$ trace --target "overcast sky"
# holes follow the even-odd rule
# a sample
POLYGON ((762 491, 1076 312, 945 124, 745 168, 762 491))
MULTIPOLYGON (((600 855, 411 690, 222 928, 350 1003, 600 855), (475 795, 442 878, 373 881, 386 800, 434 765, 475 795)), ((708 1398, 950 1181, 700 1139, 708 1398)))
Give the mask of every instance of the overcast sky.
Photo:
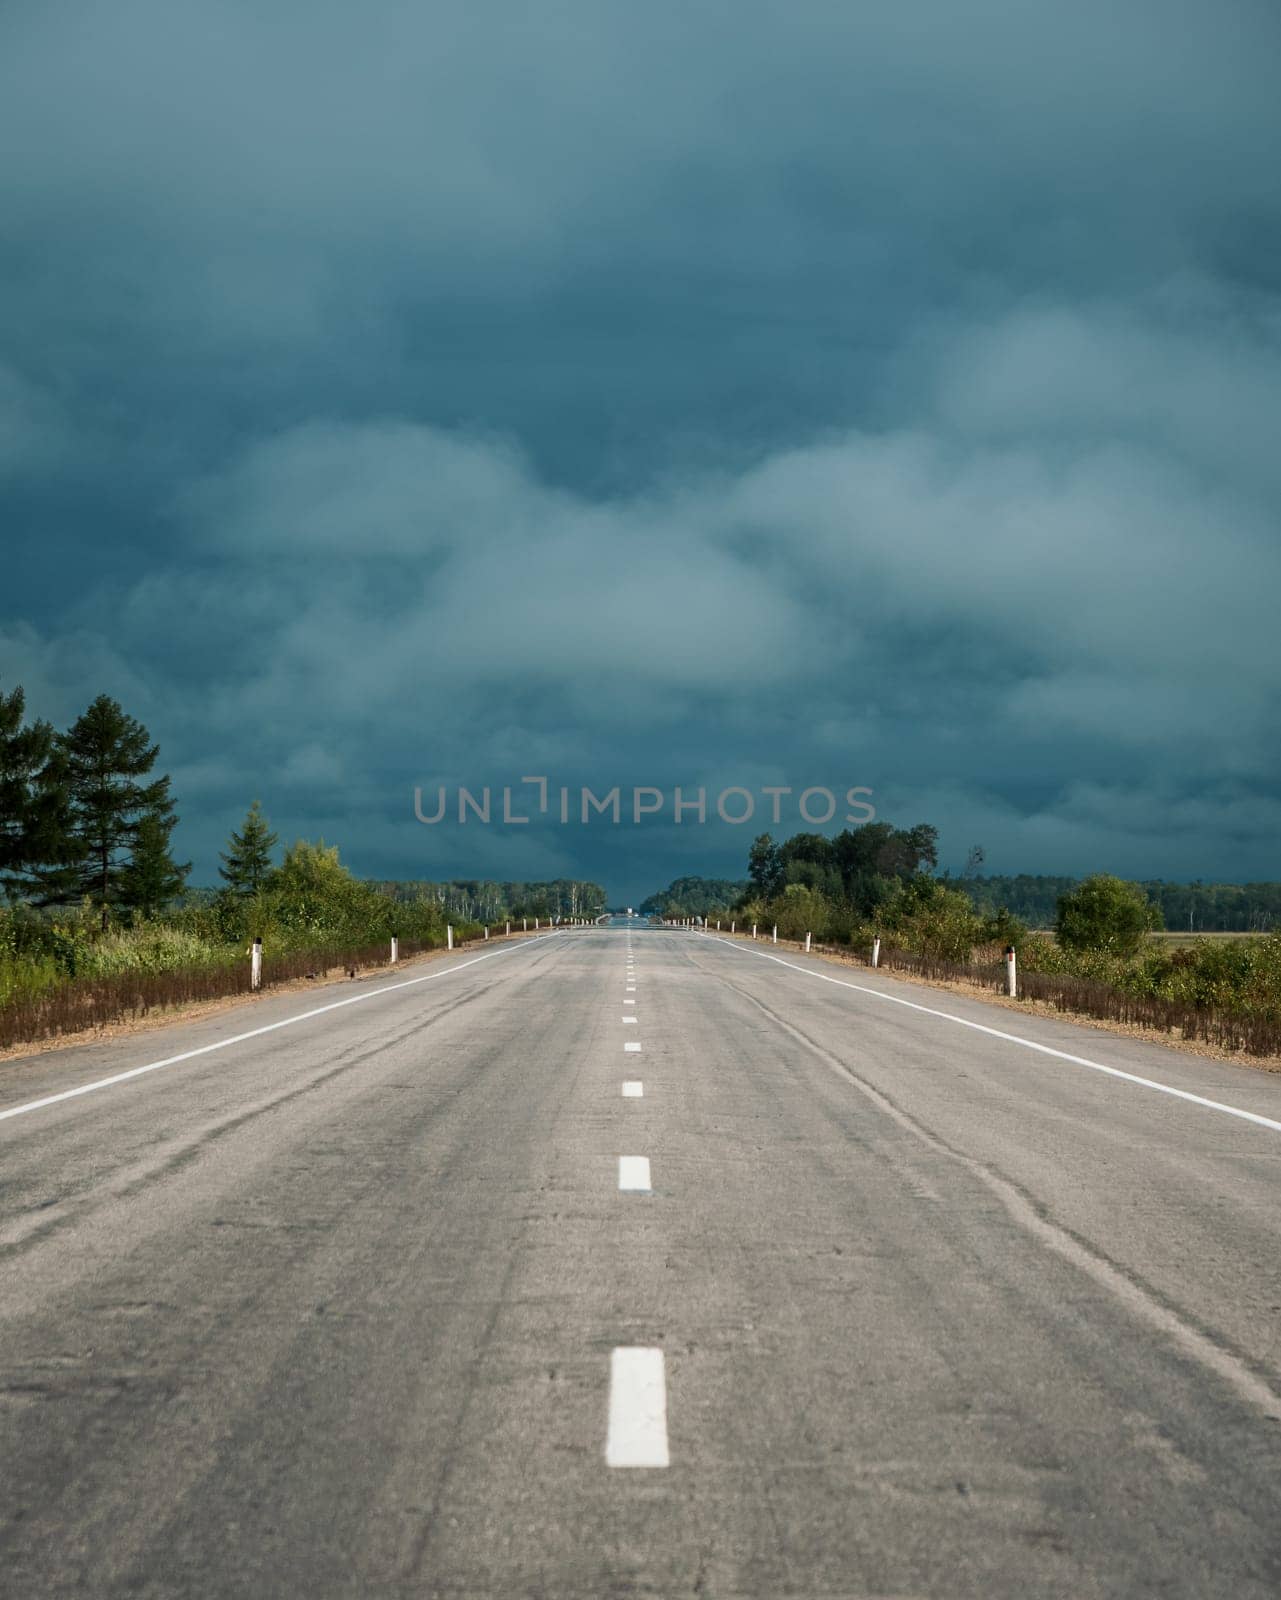
POLYGON ((868 786, 888 820, 938 824, 948 867, 981 842, 989 870, 1281 878, 1281 184, 1281 12, 1273 0, 848 0, 363 4, 310 0, 10 0, 0 15, 0 686, 26 685, 30 710, 64 725, 104 691, 149 725, 173 778, 194 882, 213 881, 217 847, 256 795, 285 837, 325 835, 359 873, 406 877, 591 875, 633 900, 681 872, 740 873, 756 826, 424 826, 413 819, 413 787, 502 785, 536 773, 573 786, 868 786))

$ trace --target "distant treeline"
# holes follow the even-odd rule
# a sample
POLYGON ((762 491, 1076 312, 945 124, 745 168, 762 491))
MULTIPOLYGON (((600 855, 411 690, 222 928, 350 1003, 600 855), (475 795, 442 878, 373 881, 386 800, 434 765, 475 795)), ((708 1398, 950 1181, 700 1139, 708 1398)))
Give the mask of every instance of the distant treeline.
POLYGON ((546 882, 502 882, 486 880, 455 880, 440 882, 421 880, 383 880, 375 885, 396 900, 405 902, 432 899, 448 912, 486 924, 510 917, 596 917, 605 910, 607 897, 603 886, 588 881, 560 879, 546 882))
POLYGON ((734 904, 745 894, 749 887, 748 880, 732 880, 687 876, 675 879, 667 888, 648 897, 638 909, 644 914, 703 916, 734 904))
MULTIPOLYGON (((1177 883, 1149 879, 1140 886, 1160 909, 1168 931, 1243 932, 1267 932, 1281 928, 1281 881, 1244 884, 1218 883, 1177 883)), ((1013 876, 986 875, 949 880, 952 887, 963 889, 978 911, 988 915, 1003 907, 1033 928, 1054 926, 1059 897, 1076 888, 1082 880, 1075 877, 1024 874, 1013 876)))

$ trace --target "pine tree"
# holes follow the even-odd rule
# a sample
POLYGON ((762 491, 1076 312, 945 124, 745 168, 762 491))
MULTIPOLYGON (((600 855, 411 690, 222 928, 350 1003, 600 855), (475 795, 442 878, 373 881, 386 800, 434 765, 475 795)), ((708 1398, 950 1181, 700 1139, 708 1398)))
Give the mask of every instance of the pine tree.
POLYGON ((228 840, 229 850, 220 855, 224 865, 219 868, 219 874, 234 892, 247 895, 258 892, 271 868, 271 852, 279 840, 262 814, 259 801, 255 799, 246 816, 240 832, 232 831, 228 840))
POLYGON ((38 722, 28 727, 23 724, 25 704, 24 691, 19 684, 10 694, 0 693, 0 880, 8 889, 29 860, 30 798, 35 776, 48 758, 52 741, 52 729, 46 724, 38 722))
POLYGON ((79 850, 72 835, 65 765, 51 726, 42 720, 23 726, 24 692, 20 685, 9 694, 0 693, 0 890, 30 896, 42 903, 74 891, 79 850))
POLYGON ((182 892, 191 864, 176 865, 170 852, 169 841, 176 819, 154 811, 144 815, 138 822, 132 852, 120 878, 120 901, 136 915, 149 916, 159 912, 182 892))
POLYGON ((147 730, 111 697, 100 695, 67 733, 57 736, 57 745, 65 759, 73 832, 84 855, 72 894, 88 894, 101 905, 104 929, 112 906, 122 903, 123 853, 133 850, 142 819, 151 814, 168 823, 173 811, 167 775, 145 784, 139 781, 152 771, 159 747, 150 743, 147 730))

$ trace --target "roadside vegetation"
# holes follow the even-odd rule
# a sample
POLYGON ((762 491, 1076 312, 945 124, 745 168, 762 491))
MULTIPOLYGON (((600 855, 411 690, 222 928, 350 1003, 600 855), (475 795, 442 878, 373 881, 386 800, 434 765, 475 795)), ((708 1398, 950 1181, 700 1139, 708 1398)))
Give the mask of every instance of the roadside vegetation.
POLYGON ((402 958, 445 945, 448 924, 458 945, 481 936, 486 925, 598 914, 606 898, 599 885, 566 880, 551 884, 374 883, 352 876, 332 844, 300 840, 282 851, 257 799, 228 837, 216 888, 187 890, 188 864, 175 862, 169 843, 177 818, 168 776, 154 774, 158 751, 144 727, 103 695, 63 734, 44 722, 25 723, 23 691, 0 694, 0 1048, 121 1021, 161 1008, 248 992, 250 943, 263 940, 263 986, 385 963, 395 934, 402 958))
POLYGON ((688 890, 709 880, 684 879, 650 901, 668 918, 698 917, 746 932, 755 924, 763 936, 798 942, 806 937, 868 961, 874 939, 881 940, 879 964, 931 978, 1002 988, 1007 945, 1017 951, 1020 998, 1044 1001, 1061 1010, 1165 1031, 1262 1056, 1281 1056, 1281 933, 1199 941, 1190 947, 1160 937, 1163 913, 1148 887, 1104 874, 1066 882, 1055 901, 1052 930, 1033 931, 1006 907, 973 893, 970 881, 937 875, 937 831, 926 823, 904 831, 880 821, 833 837, 804 832, 779 843, 765 833, 750 847, 747 888, 714 904, 688 890))

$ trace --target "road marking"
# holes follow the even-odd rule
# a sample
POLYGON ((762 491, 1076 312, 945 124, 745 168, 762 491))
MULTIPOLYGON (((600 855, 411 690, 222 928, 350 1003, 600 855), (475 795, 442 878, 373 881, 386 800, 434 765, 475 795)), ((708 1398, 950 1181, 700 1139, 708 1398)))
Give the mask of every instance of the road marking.
POLYGON ((625 999, 623 1003, 625 1005, 635 1005, 636 1002, 632 999, 625 999))
POLYGON ((1 1122, 54 1104, 88 1094, 272 1032, 338 1009, 363 1002, 384 994, 455 974, 472 965, 509 954, 560 935, 553 933, 536 936, 429 974, 381 986, 218 1041, 20 1105, 0 1111, 1 1122))
POLYGON ((629 1024, 636 1025, 638 1020, 635 1015, 622 1015, 621 1022, 625 1025, 629 1024))
POLYGON ((623 1047, 626 1052, 638 1052, 642 1049, 639 1041, 626 1041, 623 1047))
POLYGON ((667 1468, 670 1463, 667 1433, 665 1370, 663 1351, 657 1348, 619 1347, 611 1352, 610 1383, 606 1462, 612 1468, 667 1468))
POLYGON ((625 993, 634 993, 636 989, 636 984, 628 984, 625 989, 625 993))
POLYGON ((635 1156, 620 1156, 618 1163, 618 1187, 620 1191, 631 1192, 652 1192, 650 1162, 648 1158, 635 1156))
POLYGON ((995 1038, 1020 1045, 1030 1050, 1195 1104, 1281 1133, 1281 1121, 1217 1101, 1086 1058, 941 1010, 885 993, 873 988, 810 970, 791 961, 737 945, 713 935, 713 939, 740 953, 775 962, 803 975, 855 991, 881 1000, 948 1021, 995 1038))
POLYGON ((625 1080, 622 1085, 622 1096, 628 1098, 643 1098, 643 1083, 638 1080, 625 1080))

